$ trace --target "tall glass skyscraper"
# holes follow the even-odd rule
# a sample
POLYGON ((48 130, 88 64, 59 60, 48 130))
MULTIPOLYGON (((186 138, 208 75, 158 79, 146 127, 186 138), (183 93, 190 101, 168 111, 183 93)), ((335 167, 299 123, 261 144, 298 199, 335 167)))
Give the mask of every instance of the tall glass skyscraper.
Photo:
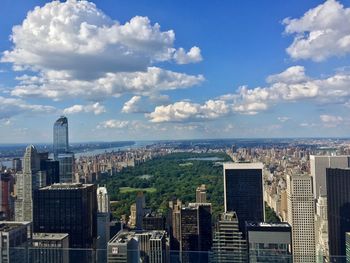
POLYGON ((53 151, 55 158, 56 158, 59 153, 64 153, 69 152, 68 131, 68 121, 66 117, 65 116, 61 116, 54 124, 53 131, 53 151))

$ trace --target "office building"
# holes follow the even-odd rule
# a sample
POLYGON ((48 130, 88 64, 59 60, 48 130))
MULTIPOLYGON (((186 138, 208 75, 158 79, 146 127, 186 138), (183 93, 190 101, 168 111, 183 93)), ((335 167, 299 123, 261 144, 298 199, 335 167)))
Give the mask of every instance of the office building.
POLYGON ((235 211, 239 219, 239 226, 242 233, 244 234, 245 225, 245 221, 253 221, 264 222, 263 180, 262 175, 263 167, 263 163, 224 163, 223 167, 224 173, 224 206, 225 212, 235 211))
POLYGON ((206 186, 207 185, 203 184, 199 186, 198 186, 196 190, 196 203, 207 203, 206 192, 206 186))
POLYGON ((323 196, 319 196, 319 197, 316 204, 315 227, 316 233, 315 240, 316 238, 316 254, 318 258, 318 262, 323 262, 328 260, 329 258, 329 254, 328 233, 328 225, 327 204, 327 197, 323 196))
POLYGON ((55 233, 69 233, 69 248, 79 248, 83 249, 96 248, 97 228, 97 199, 96 186, 89 184, 54 184, 52 185, 39 189, 34 192, 34 209, 33 224, 34 232, 55 233))
POLYGON ((326 168, 348 168, 350 165, 350 156, 320 156, 310 155, 310 171, 313 178, 313 189, 314 197, 316 200, 321 196, 327 196, 326 177, 326 168))
POLYGON ((49 262, 52 263, 69 263, 69 235, 66 233, 33 233, 32 240, 32 247, 30 251, 30 262, 45 263, 49 262))
POLYGON ((166 263, 168 258, 167 252, 168 250, 168 242, 166 236, 166 232, 164 231, 151 231, 151 236, 149 240, 149 248, 150 246, 149 255, 149 263, 166 263))
POLYGON ((22 169, 22 160, 19 158, 13 158, 12 161, 12 168, 15 173, 21 171, 22 169))
POLYGON ((313 190, 312 183, 312 177, 308 175, 287 175, 287 188, 288 222, 292 228, 292 237, 293 259, 293 263, 312 263, 316 261, 315 242, 315 225, 314 218, 315 208, 314 199, 312 191, 313 190))
POLYGON ((45 174, 46 179, 45 186, 50 185, 55 183, 59 183, 59 162, 51 159, 50 160, 47 152, 43 153, 39 153, 40 159, 40 170, 46 173, 45 174))
POLYGON ((244 263, 248 260, 246 239, 244 239, 243 234, 239 229, 239 222, 236 212, 224 212, 220 217, 216 225, 213 240, 212 251, 212 255, 211 262, 216 263, 244 263))
POLYGON ((75 181, 74 176, 74 164, 75 160, 74 153, 67 152, 65 153, 59 153, 56 158, 56 162, 57 160, 59 163, 59 177, 60 183, 71 183, 75 181))
POLYGON ((334 257, 345 256, 346 254, 345 244, 346 242, 345 238, 346 232, 350 232, 350 169, 327 168, 326 173, 327 195, 327 206, 328 226, 329 248, 329 254, 334 257))
POLYGON ((182 262, 208 262, 208 254, 204 253, 193 253, 193 251, 201 252, 210 250, 212 245, 211 210, 211 203, 189 203, 189 205, 181 208, 181 216, 180 214, 181 225, 180 232, 181 230, 180 249, 182 262))
POLYGON ((142 191, 137 194, 136 201, 136 228, 138 229, 142 229, 142 223, 144 215, 145 201, 145 197, 142 191))
POLYGON ((125 231, 121 231, 116 235, 108 242, 107 249, 107 257, 108 263, 139 263, 140 261, 139 241, 137 237, 132 233, 125 231))
POLYGON ((0 222, 0 252, 1 250, 0 258, 0 262, 9 263, 18 263, 27 262, 28 258, 28 251, 29 241, 31 238, 31 224, 32 223, 28 222, 1 221, 0 222))
POLYGON ((107 256, 106 250, 107 248, 107 244, 110 239, 110 218, 111 216, 109 204, 109 198, 106 187, 97 187, 97 205, 98 209, 97 216, 97 262, 106 262, 107 260, 106 256, 107 256))
POLYGON ((345 240, 346 238, 346 261, 347 263, 350 262, 350 232, 347 232, 346 235, 345 240))
POLYGON ((12 219, 13 215, 13 198, 11 194, 13 187, 13 178, 11 174, 5 173, 1 173, 0 176, 0 212, 1 212, 3 216, 2 217, 3 220, 8 220, 12 219))
POLYGON ((182 203, 180 200, 176 200, 176 202, 172 201, 169 202, 169 225, 171 226, 170 233, 170 241, 171 249, 172 251, 176 251, 180 250, 181 229, 181 213, 182 203))
POLYGON ((55 158, 60 153, 65 153, 69 152, 68 127, 68 120, 65 116, 61 116, 60 118, 55 121, 53 128, 53 151, 55 158))
POLYGON ((38 153, 36 149, 33 145, 29 145, 26 149, 25 154, 23 160, 23 169, 22 173, 16 173, 16 182, 15 187, 16 191, 15 210, 15 221, 32 221, 33 203, 32 196, 34 190, 40 187, 41 183, 41 179, 39 175, 40 165, 40 158, 38 153))
POLYGON ((165 217, 160 214, 152 213, 147 213, 143 218, 142 225, 142 229, 146 231, 155 230, 165 230, 165 225, 166 221, 165 217))
POLYGON ((291 226, 287 223, 273 223, 251 222, 246 222, 246 234, 248 247, 249 263, 291 263, 292 261, 291 226))

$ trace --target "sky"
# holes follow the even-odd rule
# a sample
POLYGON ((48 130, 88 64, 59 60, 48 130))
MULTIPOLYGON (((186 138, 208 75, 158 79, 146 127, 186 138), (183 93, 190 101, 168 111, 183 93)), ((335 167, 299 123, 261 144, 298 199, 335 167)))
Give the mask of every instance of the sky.
POLYGON ((292 1, 278 0, 250 1, 244 0, 180 1, 116 0, 76 1, 2 0, 0 13, 0 143, 27 143, 52 142, 52 124, 61 115, 68 116, 70 142, 96 141, 226 138, 329 137, 349 137, 350 123, 350 0, 306 1, 292 1))

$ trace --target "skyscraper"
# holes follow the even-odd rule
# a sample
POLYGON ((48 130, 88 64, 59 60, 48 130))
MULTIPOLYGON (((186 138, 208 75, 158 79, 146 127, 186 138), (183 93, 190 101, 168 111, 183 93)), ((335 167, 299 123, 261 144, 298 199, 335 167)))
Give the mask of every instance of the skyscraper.
POLYGON ((346 243, 345 236, 346 232, 350 232, 350 169, 345 169, 327 168, 326 174, 327 192, 327 206, 328 224, 329 246, 329 252, 330 256, 345 256, 346 254, 345 241, 346 243))
POLYGON ((109 198, 106 187, 98 187, 97 190, 97 203, 98 207, 97 218, 97 259, 98 262, 106 262, 107 260, 106 255, 107 243, 110 239, 110 215, 109 198))
POLYGON ((205 203, 207 202, 206 197, 206 186, 207 185, 203 184, 199 186, 198 186, 196 190, 196 203, 205 203))
POLYGON ((308 175, 287 175, 287 188, 288 222, 292 227, 293 262, 298 263, 312 263, 316 261, 315 248, 315 224, 314 220, 315 206, 312 190, 312 177, 308 175))
POLYGON ((55 157, 60 153, 64 153, 69 152, 68 128, 68 120, 65 116, 61 116, 54 124, 53 131, 53 150, 55 157))
POLYGON ((211 216, 211 203, 189 203, 188 207, 181 207, 181 214, 180 218, 181 222, 181 232, 180 247, 182 262, 207 262, 208 258, 206 253, 192 253, 195 251, 210 251, 212 244, 212 239, 211 216))
POLYGON ((350 166, 350 156, 318 156, 310 155, 310 171, 313 178, 313 189, 314 197, 316 200, 321 196, 326 196, 327 192, 326 183, 326 168, 346 168, 350 166))
POLYGON ((74 153, 70 152, 69 153, 68 124, 68 120, 65 116, 61 116, 54 124, 53 131, 53 147, 54 159, 59 162, 59 175, 61 183, 70 183, 74 181, 73 176, 74 178, 74 153))
POLYGON ((36 149, 33 145, 29 145, 26 149, 25 154, 23 160, 23 171, 16 174, 16 182, 15 187, 16 191, 15 210, 15 221, 32 221, 33 203, 32 196, 35 189, 39 188, 40 184, 38 183, 40 182, 38 173, 40 168, 40 159, 36 149))
POLYGON ((263 163, 224 163, 223 169, 224 171, 224 204, 225 212, 235 211, 239 219, 240 232, 244 232, 245 226, 245 221, 257 221, 261 222, 264 221, 264 212, 263 189, 263 181, 262 177, 263 163))
POLYGON ((96 186, 88 184, 53 184, 53 185, 42 188, 35 191, 34 194, 33 226, 34 232, 57 233, 68 233, 70 248, 95 248, 97 235, 97 199, 96 186))
POLYGON ((216 226, 213 239, 212 254, 212 262, 215 263, 243 263, 247 262, 248 258, 247 253, 247 246, 246 241, 243 237, 243 233, 239 229, 239 221, 236 212, 226 212, 221 214, 216 226))

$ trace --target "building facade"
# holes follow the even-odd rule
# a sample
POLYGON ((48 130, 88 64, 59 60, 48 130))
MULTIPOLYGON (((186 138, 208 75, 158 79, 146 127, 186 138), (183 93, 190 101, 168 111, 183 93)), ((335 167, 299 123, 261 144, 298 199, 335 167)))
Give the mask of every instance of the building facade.
POLYGON ((314 220, 315 208, 312 183, 312 177, 308 175, 287 175, 288 222, 292 227, 292 236, 293 258, 293 263, 311 263, 316 262, 315 239, 315 224, 314 220))
POLYGON ((263 189, 263 180, 262 175, 263 167, 263 163, 224 163, 223 167, 224 173, 224 206, 225 212, 235 211, 239 219, 239 225, 241 231, 244 235, 245 221, 256 221, 260 222, 264 221, 264 212, 263 189))
POLYGON ((55 121, 53 128, 53 150, 55 158, 59 153, 64 153, 69 152, 68 127, 68 120, 65 116, 61 116, 60 118, 55 121))

